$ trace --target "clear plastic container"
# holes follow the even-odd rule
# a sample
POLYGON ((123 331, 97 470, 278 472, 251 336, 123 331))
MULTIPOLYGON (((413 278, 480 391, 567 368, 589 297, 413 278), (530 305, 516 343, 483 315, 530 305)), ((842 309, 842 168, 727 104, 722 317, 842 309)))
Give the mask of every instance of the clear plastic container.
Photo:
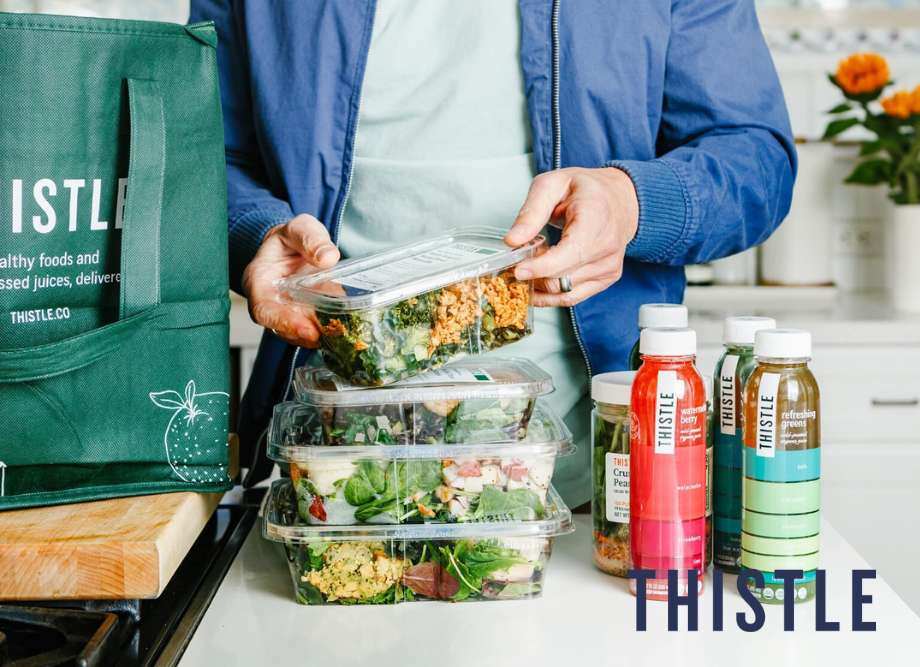
POLYGON ((283 543, 293 581, 295 599, 302 604, 389 604, 418 600, 463 601, 486 600, 517 600, 538 597, 542 592, 554 538, 573 531, 571 514, 553 489, 543 518, 537 521, 494 521, 486 523, 353 526, 309 526, 300 522, 296 508, 297 497, 289 480, 277 480, 266 495, 261 512, 263 538, 283 543))
POLYGON ((358 389, 343 385, 336 375, 324 368, 298 368, 294 379, 295 394, 298 400, 316 409, 322 444, 334 446, 372 444, 465 443, 524 438, 537 397, 553 391, 552 378, 528 359, 470 358, 387 387, 368 389, 358 389))
POLYGON ((269 457, 288 465, 298 502, 297 509, 302 522, 318 525, 393 524, 434 522, 457 523, 489 521, 498 519, 537 520, 544 517, 546 500, 557 456, 574 452, 571 434, 559 418, 538 404, 525 440, 508 439, 476 444, 435 444, 329 447, 321 445, 286 444, 283 425, 290 414, 303 408, 298 404, 281 404, 277 409, 269 445, 269 457))
POLYGON ((592 440, 593 455, 592 476, 594 493, 592 508, 594 535, 594 563, 600 570, 615 576, 626 577, 630 568, 630 535, 629 531, 630 513, 630 400, 635 371, 603 373, 592 378, 592 398, 594 402, 592 440))
POLYGON ((516 281, 512 269, 516 264, 532 256, 546 242, 542 236, 515 250, 503 244, 504 231, 472 226, 366 257, 341 262, 335 268, 282 280, 278 286, 290 299, 314 308, 321 327, 320 344, 326 366, 350 384, 361 386, 387 385, 441 366, 465 355, 483 353, 519 340, 532 333, 532 283, 516 281))

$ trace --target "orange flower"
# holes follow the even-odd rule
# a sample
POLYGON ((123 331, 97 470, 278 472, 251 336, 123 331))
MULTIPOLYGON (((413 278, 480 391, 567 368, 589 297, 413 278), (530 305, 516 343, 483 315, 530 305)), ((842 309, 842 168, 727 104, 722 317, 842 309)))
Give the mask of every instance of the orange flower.
POLYGON ((918 86, 910 93, 911 100, 910 104, 911 108, 911 112, 914 114, 920 115, 920 86, 918 86))
POLYGON ((889 66, 885 58, 875 53, 858 53, 850 56, 840 62, 835 76, 836 80, 846 93, 853 95, 872 93, 882 88, 889 82, 890 74, 889 66))
POLYGON ((913 106, 916 90, 912 93, 907 91, 899 91, 881 100, 881 104, 886 114, 892 117, 903 119, 907 119, 915 112, 913 106))

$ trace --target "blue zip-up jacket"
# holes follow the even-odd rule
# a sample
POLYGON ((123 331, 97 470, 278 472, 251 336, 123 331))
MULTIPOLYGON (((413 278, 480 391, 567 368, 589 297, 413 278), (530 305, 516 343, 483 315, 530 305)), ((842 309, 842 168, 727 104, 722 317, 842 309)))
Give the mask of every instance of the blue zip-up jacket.
MULTIPOLYGON (((778 79, 760 30, 753 0, 521 0, 521 57, 537 170, 614 165, 630 174, 638 194, 640 212, 637 237, 629 244, 622 278, 610 288, 573 308, 575 327, 590 373, 623 369, 637 334, 637 310, 645 302, 681 302, 685 283, 683 266, 733 254, 764 241, 783 219, 790 205, 796 162, 788 117, 778 79)), ((217 28, 228 169, 231 284, 238 290, 243 271, 270 228, 300 213, 311 213, 327 226, 335 242, 348 194, 363 77, 375 13, 375 0, 192 0, 192 20, 215 20, 217 28)), ((252 464, 247 483, 265 476, 269 467, 258 459, 258 443, 275 403, 286 396, 292 366, 306 358, 269 333, 264 336, 241 410, 240 431, 244 465, 252 464)))

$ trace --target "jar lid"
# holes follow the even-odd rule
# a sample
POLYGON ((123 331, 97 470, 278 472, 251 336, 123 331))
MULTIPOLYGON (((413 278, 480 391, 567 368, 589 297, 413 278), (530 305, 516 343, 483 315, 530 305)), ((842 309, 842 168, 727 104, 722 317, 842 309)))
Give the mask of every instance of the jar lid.
POLYGON ((640 306, 638 323, 641 329, 656 327, 663 327, 684 328, 688 326, 688 310, 686 306, 681 304, 657 303, 648 303, 640 306))
POLYGON ((724 320, 723 331, 723 341, 725 344, 744 345, 753 345, 755 340, 755 335, 758 330, 776 329, 776 322, 773 318, 767 317, 743 316, 736 316, 732 317, 728 317, 724 320))
POLYGON ((612 405, 630 406, 632 384, 636 375, 636 371, 620 371, 618 372, 609 372, 596 375, 592 378, 591 397, 595 402, 612 405))
POLYGON ((807 358, 811 356, 812 349, 811 334, 807 331, 796 329, 773 329, 757 331, 755 339, 754 352, 756 357, 777 358, 807 358))
POLYGON ((654 356, 691 356, 696 354, 697 340, 695 330, 687 328, 648 328, 641 331, 640 338, 640 354, 654 356))

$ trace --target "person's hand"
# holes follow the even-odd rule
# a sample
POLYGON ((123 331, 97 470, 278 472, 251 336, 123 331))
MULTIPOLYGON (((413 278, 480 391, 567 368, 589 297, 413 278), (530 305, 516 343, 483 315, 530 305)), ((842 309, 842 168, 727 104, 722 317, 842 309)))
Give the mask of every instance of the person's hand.
POLYGON ((540 255, 522 262, 516 267, 515 275, 518 280, 535 279, 534 306, 572 306, 607 288, 621 278, 626 245, 635 237, 638 225, 638 200, 634 186, 627 173, 615 168, 568 168, 539 174, 533 181, 526 199, 513 225, 505 237, 505 242, 513 248, 522 245, 534 238, 549 221, 559 219, 564 223, 560 242, 540 255), (571 292, 562 292, 559 279, 566 275, 571 280, 571 292))
POLYGON ((248 300, 250 315, 255 322, 273 331, 279 337, 292 344, 302 347, 317 348, 320 332, 317 320, 311 308, 284 302, 275 284, 277 280, 311 268, 328 270, 338 262, 340 254, 323 225, 313 216, 301 214, 284 224, 276 226, 268 232, 255 256, 245 270, 242 279, 243 291, 248 300))

